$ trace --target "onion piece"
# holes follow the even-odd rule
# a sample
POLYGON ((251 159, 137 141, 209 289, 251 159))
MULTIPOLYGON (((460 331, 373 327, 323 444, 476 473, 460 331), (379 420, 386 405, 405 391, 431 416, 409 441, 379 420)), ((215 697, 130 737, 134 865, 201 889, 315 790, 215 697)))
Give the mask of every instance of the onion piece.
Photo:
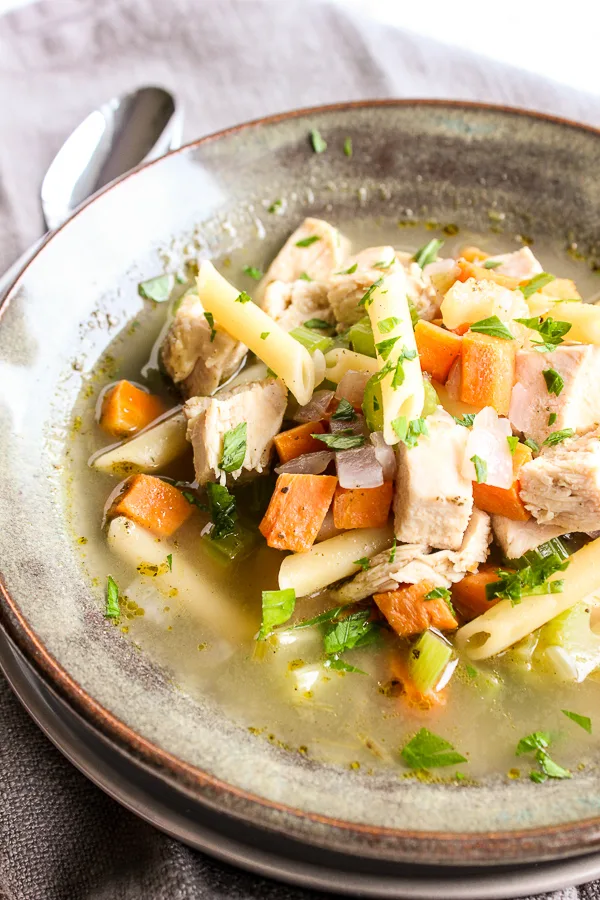
POLYGON ((460 398, 462 382, 462 361, 459 356, 452 365, 449 372, 445 385, 446 391, 451 400, 459 400, 460 398))
POLYGON ((328 466, 334 459, 334 454, 332 451, 324 450, 304 454, 281 465, 274 469, 277 474, 287 473, 294 474, 313 474, 318 475, 325 471, 328 466))
POLYGON ((383 482, 383 470, 378 460, 373 446, 368 444, 362 447, 350 450, 336 452, 336 467, 340 487, 347 489, 367 489, 381 486, 383 482))
POLYGON ((336 528, 333 515, 333 507, 330 507, 316 536, 315 543, 330 539, 342 533, 342 530, 336 528))
POLYGON ((486 463, 487 470, 485 484, 501 488, 510 488, 514 480, 513 471, 513 460, 507 438, 512 435, 512 430, 509 420, 499 416, 492 407, 486 407, 476 415, 468 437, 462 469, 464 477, 476 481, 475 467, 471 460, 473 456, 477 456, 486 463))
POLYGON ((396 474, 397 465, 396 456, 393 447, 386 443, 382 432, 373 432, 370 436, 370 440, 375 450, 375 454, 378 461, 382 468, 383 476, 384 481, 393 481, 396 474))
POLYGON ((334 392, 330 390, 315 391, 311 399, 306 405, 299 407, 294 416, 294 421, 304 423, 318 420, 324 417, 334 396, 334 392))
POLYGON ((356 412, 352 421, 347 421, 331 418, 329 424, 330 430, 332 434, 350 434, 367 436, 369 432, 366 426, 366 422, 364 416, 356 412))
POLYGON ((353 407, 359 407, 362 405, 366 385, 371 376, 370 372, 361 372, 353 370, 348 370, 339 382, 335 394, 336 398, 341 399, 346 399, 353 407))

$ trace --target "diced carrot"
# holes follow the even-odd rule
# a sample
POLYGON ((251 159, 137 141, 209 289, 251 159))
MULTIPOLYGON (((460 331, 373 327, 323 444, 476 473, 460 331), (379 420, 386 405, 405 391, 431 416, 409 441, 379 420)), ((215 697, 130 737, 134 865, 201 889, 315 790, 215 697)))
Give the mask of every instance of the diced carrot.
POLYGON ((394 649, 390 655, 390 667, 393 684, 397 683, 400 689, 399 694, 410 707, 426 711, 438 706, 445 706, 446 694, 444 690, 439 691, 431 690, 424 693, 418 690, 411 679, 405 654, 394 649))
POLYGON ((142 390, 126 380, 121 380, 106 392, 103 400, 99 424, 103 430, 114 437, 123 438, 140 430, 166 411, 166 407, 160 398, 142 390))
POLYGON ((520 442, 516 447, 513 456, 513 469, 514 481, 510 488, 506 489, 486 484, 473 482, 473 493, 475 505, 480 509, 492 514, 499 514, 516 521, 526 521, 532 516, 525 507, 520 497, 519 471, 524 464, 532 460, 532 450, 520 442))
POLYGON ((278 476, 274 492, 264 517, 259 527, 269 546, 299 552, 308 550, 313 544, 329 508, 338 481, 335 476, 284 473, 278 476))
POLYGON ((176 487, 156 477, 144 474, 138 474, 129 477, 124 484, 122 492, 116 497, 109 510, 108 517, 124 516, 157 535, 169 537, 186 521, 193 511, 193 507, 176 487))
POLYGON ((489 254, 475 246, 466 246, 461 253, 461 257, 465 260, 472 263, 483 261, 488 258, 489 254))
POLYGON ((502 286, 512 290, 516 289, 520 283, 519 279, 501 274, 493 269, 488 269, 462 258, 457 261, 460 272, 457 280, 464 282, 471 278, 478 280, 485 280, 494 282, 502 286))
POLYGON ((442 598, 428 600, 424 599, 427 594, 434 589, 435 585, 431 582, 425 580, 415 584, 400 585, 398 589, 382 593, 374 594, 375 602, 395 632, 402 637, 406 637, 419 634, 431 627, 447 631, 456 629, 458 624, 451 612, 447 602, 442 598))
POLYGON ((456 335, 463 336, 470 328, 470 323, 463 323, 450 331, 456 335))
POLYGON ((427 372, 437 381, 445 383, 453 363, 461 355, 462 339, 452 332, 424 320, 420 320, 414 327, 415 339, 422 369, 427 372))
POLYGON ((392 500, 393 490, 393 481, 386 481, 379 487, 364 489, 345 489, 338 485, 336 488, 333 507, 334 524, 337 529, 345 530, 372 527, 383 527, 387 521, 392 500))
POLYGON ((498 602, 499 598, 487 600, 486 595, 486 586, 498 580, 498 568, 490 565, 482 565, 476 574, 468 574, 460 581, 452 586, 452 601, 464 619, 468 621, 482 614, 498 602))
POLYGON ((276 435, 274 441, 281 464, 304 454, 326 449, 324 444, 311 436, 314 433, 324 434, 325 428, 320 421, 305 423, 276 435))
POLYGON ((462 379, 460 397, 461 401, 477 407, 491 406, 501 415, 508 415, 511 394, 515 378, 515 361, 517 342, 513 340, 507 340, 475 332, 469 332, 463 336, 462 353, 462 379))

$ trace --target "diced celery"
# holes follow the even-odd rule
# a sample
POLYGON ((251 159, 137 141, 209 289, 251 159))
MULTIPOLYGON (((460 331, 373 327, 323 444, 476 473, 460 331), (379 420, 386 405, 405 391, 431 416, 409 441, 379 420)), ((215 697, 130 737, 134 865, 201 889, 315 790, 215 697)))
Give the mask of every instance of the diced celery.
POLYGON ((592 630, 590 621, 591 611, 597 604, 584 601, 579 603, 550 621, 540 631, 540 649, 542 653, 542 661, 548 665, 560 679, 565 681, 582 682, 593 672, 600 667, 600 636, 592 630))
POLYGON ((520 670, 529 671, 533 668, 534 659, 534 655, 539 643, 540 631, 539 628, 515 644, 503 654, 502 659, 507 661, 510 665, 520 670))
POLYGON ((223 564, 228 564, 248 557, 258 542, 259 534, 255 528, 249 527, 238 521, 232 533, 213 541, 208 534, 203 537, 203 545, 217 561, 223 564))
POLYGON ((425 396, 423 409, 422 413, 422 417, 426 417, 433 414, 439 405, 440 402, 438 396, 429 379, 424 377, 423 380, 425 396))
POLYGON ((417 690, 424 693, 436 688, 440 683, 453 656, 453 647, 441 634, 431 630, 426 630, 418 639, 411 648, 409 654, 409 674, 417 690))
POLYGON ((319 350, 324 353, 331 349, 333 345, 333 339, 301 324, 289 332, 291 336, 304 346, 310 353, 319 350))
POLYGON ((369 317, 367 315, 350 328, 347 335, 354 351, 373 358, 376 358, 376 353, 373 333, 369 317))
POLYGON ((569 557, 569 552, 560 538, 555 538, 540 545, 536 548, 528 552, 522 557, 517 560, 511 561, 511 565, 516 568, 520 569, 530 565, 537 566, 554 559, 558 562, 566 561, 569 557))
POLYGON ((367 383, 365 389, 362 407, 368 428, 372 432, 383 430, 383 402, 382 397, 381 384, 372 377, 367 383))

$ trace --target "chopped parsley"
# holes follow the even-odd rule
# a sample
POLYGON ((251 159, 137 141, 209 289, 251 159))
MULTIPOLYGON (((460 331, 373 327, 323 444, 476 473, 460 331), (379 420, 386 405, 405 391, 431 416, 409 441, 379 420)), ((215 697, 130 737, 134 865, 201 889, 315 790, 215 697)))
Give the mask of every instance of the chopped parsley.
POLYGON ((563 338, 571 329, 571 323, 558 320, 558 321, 549 316, 544 319, 538 315, 538 317, 514 319, 514 320, 539 333, 542 341, 532 341, 536 350, 543 352, 550 352, 563 342, 563 338))
POLYGON ((363 435, 325 434, 313 434, 312 437, 321 441, 329 448, 336 451, 344 451, 360 447, 364 445, 365 439, 363 435))
POLYGON ((352 562, 354 565, 358 565, 364 572, 370 568, 370 557, 363 557, 359 559, 352 562))
POLYGON ((269 336, 270 332, 262 332, 260 335, 261 340, 267 340, 265 339, 269 336))
POLYGON ((464 427, 472 427, 474 420, 476 414, 464 414, 463 418, 454 416, 454 421, 458 424, 464 427))
POLYGON ((506 340, 515 340, 507 326, 495 315, 474 323, 470 327, 471 331, 488 335, 506 340))
POLYGON ((210 339, 211 344, 213 342, 216 336, 216 331, 214 327, 214 317, 212 313, 208 312, 204 312, 204 316, 211 330, 210 339))
POLYGON ((309 282, 312 282, 313 280, 306 272, 302 272, 299 276, 299 279, 302 280, 309 282))
POLYGON ((473 464, 475 468, 476 477, 476 481, 478 484, 486 482, 487 478, 487 464, 485 460, 481 459, 478 455, 475 455, 469 459, 473 464))
POLYGON ((572 777, 570 772, 553 761, 549 755, 548 750, 551 740, 550 735, 545 732, 535 732, 519 740, 515 753, 518 756, 533 753, 540 767, 541 771, 534 770, 530 774, 531 780, 537 783, 542 783, 548 777, 558 779, 563 779, 572 777))
POLYGON ((497 570, 498 581, 486 585, 486 599, 491 600, 495 598, 510 599, 513 605, 519 604, 522 597, 562 592, 564 584, 563 580, 548 581, 551 575, 566 570, 569 564, 568 554, 561 543, 555 540, 544 543, 513 562, 517 571, 511 572, 497 570))
POLYGON ((364 306, 367 310, 372 300, 372 295, 377 288, 383 284, 383 275, 373 283, 367 290, 361 299, 358 303, 359 306, 364 306))
POLYGON ((393 258, 388 261, 382 260, 378 261, 373 264, 373 268, 382 269, 387 269, 391 267, 395 260, 395 257, 391 257, 393 258))
POLYGON ((561 710, 564 715, 582 728, 591 735, 592 732, 592 723, 590 718, 567 710, 561 710))
POLYGON ((344 398, 342 398, 339 403, 336 410, 331 417, 333 420, 340 421, 354 421, 356 418, 356 414, 353 406, 344 398))
POLYGON ((349 673, 368 674, 360 669, 347 663, 336 655, 327 658, 323 664, 326 667, 338 671, 349 673))
POLYGON ((334 327, 332 325, 324 320, 318 318, 310 319, 303 323, 305 327, 315 329, 331 329, 334 327))
POLYGON ((204 511, 208 511, 208 507, 200 501, 198 497, 192 492, 187 490, 183 490, 182 493, 183 497, 192 505, 196 506, 199 510, 204 511))
POLYGON ((263 272, 259 269, 253 266, 245 265, 243 267, 243 272, 254 280, 259 281, 263 276, 263 272))
POLYGON ((405 373, 403 364, 405 360, 409 361, 415 359, 417 355, 417 351, 412 349, 410 350, 404 345, 397 360, 392 381, 392 389, 396 390, 397 388, 401 386, 405 379, 405 373))
POLYGON ((296 625, 292 626, 292 630, 300 629, 317 625, 332 621, 339 618, 340 614, 344 612, 347 608, 346 606, 340 606, 326 611, 325 612, 307 620, 302 621, 296 625))
POLYGON ((281 199, 277 199, 268 207, 267 211, 272 214, 277 213, 282 207, 283 202, 281 199))
POLYGON ((347 136, 344 141, 343 150, 344 154, 348 157, 352 157, 353 152, 352 141, 351 137, 347 136))
POLYGON ((214 525, 210 533, 211 540, 217 540, 226 537, 234 532, 237 515, 235 498, 225 486, 210 482, 206 486, 210 517, 214 525))
POLYGON ((138 293, 142 298, 152 300, 156 302, 164 302, 168 300, 173 289, 175 280, 173 274, 167 274, 158 276, 138 284, 138 293))
POLYGON ((549 414, 548 422, 548 426, 549 426, 553 425, 556 421, 557 417, 557 413, 553 412, 549 414))
POLYGON ((173 558, 171 553, 169 554, 168 554, 166 559, 167 559, 168 570, 171 571, 172 571, 172 562, 173 558))
POLYGON ((319 154, 324 152, 327 148, 327 144, 317 129, 312 129, 310 132, 310 139, 312 147, 315 153, 319 154))
POLYGON ((428 264, 436 260, 439 252, 445 241, 438 239, 433 239, 417 250, 413 258, 413 259, 422 269, 428 264))
POLYGON ((252 298, 244 291, 242 291, 236 298, 235 302, 238 302, 244 304, 250 302, 252 302, 252 298))
POLYGON ((554 446, 569 438, 573 437, 575 433, 572 428, 567 428, 551 433, 543 442, 543 446, 554 446))
POLYGON ((384 361, 387 360, 393 348, 396 343, 400 338, 399 336, 391 338, 385 339, 375 345, 378 354, 384 361))
POLYGON ((224 435, 222 456, 219 468, 225 472, 234 472, 241 468, 246 455, 247 439, 247 422, 242 422, 232 429, 227 431, 224 435))
POLYGON ((333 623, 325 629, 323 637, 325 651, 328 656, 340 654, 348 650, 367 645, 379 636, 379 627, 377 623, 370 621, 370 610, 362 610, 348 615, 337 623, 333 623))
POLYGON ((535 293, 548 284, 555 280, 555 276, 548 273, 543 272, 538 274, 524 284, 518 286, 526 300, 535 293))
POLYGON ((356 271, 358 267, 358 263, 354 263, 354 264, 350 266, 347 270, 343 271, 340 271, 334 274, 342 275, 345 275, 354 274, 356 271))
POLYGON ((417 733, 401 750, 401 756, 406 765, 413 769, 424 769, 449 766, 467 762, 466 758, 456 751, 452 744, 445 739, 431 732, 425 728, 421 728, 417 733))
POLYGON ((106 589, 106 599, 105 612, 104 614, 106 618, 118 618, 120 615, 119 600, 119 590, 115 581, 110 574, 108 575, 106 589))
POLYGON ((262 591, 262 618, 261 627, 257 637, 258 640, 264 640, 272 631, 277 626, 283 624, 288 621, 293 614, 295 607, 295 602, 296 598, 294 589, 282 589, 284 590, 262 591))
POLYGON ((551 368, 542 371, 542 373, 547 387, 548 393, 559 396, 564 387, 564 381, 560 374, 555 369, 551 368))
POLYGON ((503 261, 499 260, 487 259, 483 262, 483 268, 488 269, 493 269, 497 268, 503 264, 503 261))
POLYGON ((382 334, 387 334, 400 324, 401 324, 401 320, 398 317, 392 316, 381 320, 377 323, 379 330, 382 334))
POLYGON ((424 418, 420 418, 414 419, 409 422, 405 416, 400 416, 392 421, 392 427, 399 440, 405 444, 408 448, 412 448, 417 445, 420 434, 427 436, 429 432, 424 418))
POLYGON ((425 601, 440 599, 449 600, 451 597, 451 592, 447 588, 441 587, 436 587, 428 592, 424 597, 425 601))
POLYGON ((516 449, 520 439, 516 436, 507 436, 507 442, 509 447, 510 453, 514 455, 516 449))
POLYGON ((529 438, 524 441, 524 445, 528 447, 534 452, 539 452, 539 446, 535 440, 531 438, 529 438))
POLYGON ((305 248, 310 246, 322 238, 318 235, 311 235, 307 237, 296 242, 295 246, 302 248, 305 248))
POLYGON ((393 542, 388 561, 388 564, 393 564, 395 560, 397 547, 397 540, 394 536, 393 542))

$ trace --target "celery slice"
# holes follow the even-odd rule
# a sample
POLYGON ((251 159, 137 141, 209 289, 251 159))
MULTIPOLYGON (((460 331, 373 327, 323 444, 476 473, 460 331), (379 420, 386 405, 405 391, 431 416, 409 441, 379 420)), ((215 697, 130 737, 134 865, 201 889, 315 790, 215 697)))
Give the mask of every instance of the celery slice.
POLYGON ((410 676, 417 690, 424 693, 437 688, 444 679, 448 667, 454 655, 452 646, 440 633, 430 629, 424 632, 412 646, 409 655, 409 670, 410 676))
POLYGON ((588 597, 586 602, 581 602, 553 619, 542 628, 540 634, 540 647, 543 661, 551 666, 558 679, 580 683, 600 667, 600 636, 592 630, 590 621, 591 611, 598 604, 594 600, 591 604, 588 597))
POLYGON ((375 358, 376 354, 373 332, 369 317, 367 316, 360 320, 349 329, 347 337, 351 344, 354 351, 370 357, 375 358))
POLYGON ((384 418, 383 415, 383 402, 380 382, 373 376, 367 383, 365 389, 362 407, 365 417, 367 426, 371 432, 383 431, 384 418))
POLYGON ((439 405, 440 402, 438 396, 429 379, 424 377, 423 380, 425 395, 423 410, 421 415, 425 418, 426 417, 433 414, 439 405))
POLYGON ((333 345, 333 339, 301 324, 289 332, 292 337, 300 343, 311 353, 316 350, 320 350, 324 353, 331 349, 333 345))
POLYGON ((225 565, 242 560, 250 555, 258 543, 259 534, 256 528, 251 528, 238 521, 235 524, 233 532, 215 540, 210 539, 210 533, 202 537, 203 545, 214 559, 225 565))

